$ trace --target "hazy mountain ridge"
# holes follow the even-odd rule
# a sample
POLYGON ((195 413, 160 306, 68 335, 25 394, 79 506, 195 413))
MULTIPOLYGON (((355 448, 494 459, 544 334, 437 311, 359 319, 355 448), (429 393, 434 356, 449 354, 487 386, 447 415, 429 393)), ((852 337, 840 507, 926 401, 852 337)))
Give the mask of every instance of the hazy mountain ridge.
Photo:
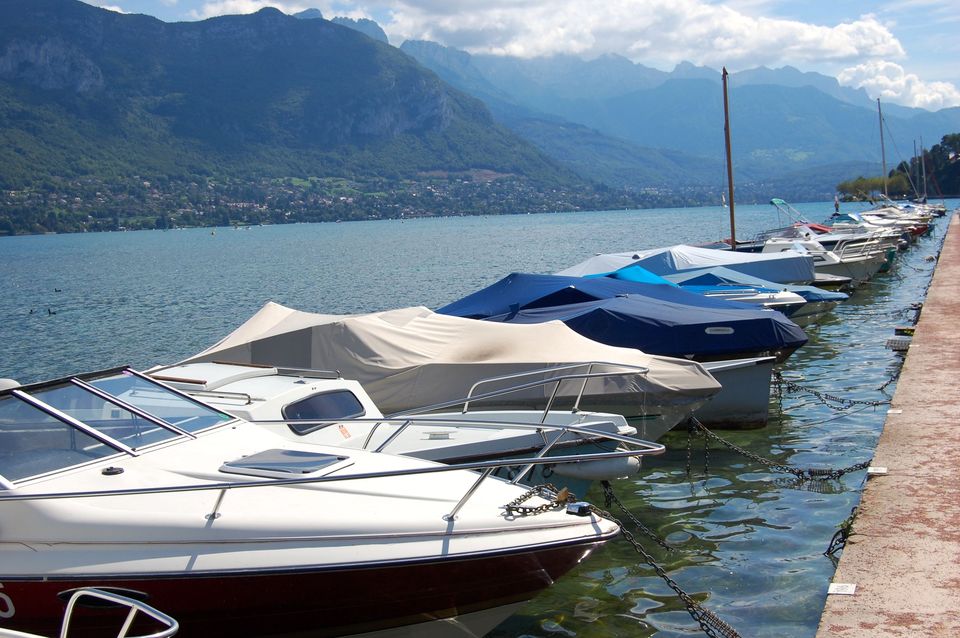
MULTIPOLYGON (((724 154, 721 72, 683 62, 668 74, 616 56, 606 56, 587 62, 571 56, 530 59, 474 55, 422 41, 413 46, 405 43, 400 47, 450 82, 486 102, 496 117, 562 162, 555 149, 564 146, 531 137, 532 132, 550 136, 549 127, 522 123, 531 119, 580 125, 597 133, 592 142, 581 136, 581 145, 595 161, 615 139, 651 159, 668 152, 681 161, 673 186, 696 184, 724 154), (685 176, 682 168, 702 164, 685 176), (456 73, 449 62, 456 60, 456 73)), ((783 184, 783 175, 798 175, 801 182, 812 186, 821 175, 816 194, 829 194, 843 176, 829 173, 838 167, 879 164, 880 149, 876 105, 864 91, 841 86, 835 78, 789 67, 774 70, 763 67, 732 74, 729 80, 734 161, 739 180, 783 184)), ((931 143, 960 128, 960 108, 934 112, 890 105, 885 110, 886 133, 900 139, 901 148, 917 136, 931 143)), ((645 162, 635 160, 634 186, 643 187, 660 175, 643 167, 645 162)), ((888 146, 888 158, 894 157, 894 146, 888 146)), ((561 136, 571 129, 560 125, 561 136)))

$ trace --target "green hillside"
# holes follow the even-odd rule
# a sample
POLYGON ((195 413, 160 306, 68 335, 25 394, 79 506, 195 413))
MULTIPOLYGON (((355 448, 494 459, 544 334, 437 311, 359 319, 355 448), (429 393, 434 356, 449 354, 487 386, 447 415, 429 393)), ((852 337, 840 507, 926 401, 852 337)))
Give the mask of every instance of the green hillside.
MULTIPOLYGON (((193 23, 167 23, 143 15, 116 14, 74 0, 0 0, 0 190, 7 190, 7 202, 21 216, 33 208, 46 207, 50 193, 56 201, 102 197, 105 191, 137 191, 145 181, 152 192, 147 202, 155 215, 193 209, 198 205, 194 200, 172 201, 186 191, 177 186, 202 183, 235 203, 253 203, 230 195, 244 183, 260 190, 261 199, 277 196, 276 179, 283 181, 285 191, 300 204, 305 196, 298 180, 332 178, 351 180, 358 194, 380 192, 385 187, 396 211, 413 189, 408 182, 436 181, 442 173, 449 181, 476 181, 476 190, 489 189, 491 179, 513 194, 506 199, 520 211, 580 204, 570 201, 579 188, 588 201, 596 196, 588 184, 494 121, 482 103, 448 86, 397 49, 324 19, 302 20, 268 8, 251 15, 221 17, 193 23), (572 195, 550 199, 547 194, 561 188, 572 195), (165 206, 154 205, 150 197, 163 199, 165 206)), ((113 220, 128 213, 118 210, 116 198, 106 198, 94 216, 106 209, 113 220)), ((76 217, 89 209, 59 205, 55 213, 76 217)), ((317 199, 339 201, 330 190, 317 199)), ((118 208, 137 207, 135 198, 118 208)), ((50 211, 32 211, 47 218, 50 211)))

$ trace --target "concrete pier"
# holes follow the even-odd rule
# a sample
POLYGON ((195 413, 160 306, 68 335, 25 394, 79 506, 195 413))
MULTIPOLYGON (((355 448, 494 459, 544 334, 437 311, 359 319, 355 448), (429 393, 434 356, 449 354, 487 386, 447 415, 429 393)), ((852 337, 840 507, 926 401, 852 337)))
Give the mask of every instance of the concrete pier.
POLYGON ((853 595, 829 594, 816 638, 960 637, 960 219, 955 215, 950 221, 939 260, 874 457, 873 466, 887 467, 888 475, 869 477, 859 510, 833 582, 856 585, 853 595))

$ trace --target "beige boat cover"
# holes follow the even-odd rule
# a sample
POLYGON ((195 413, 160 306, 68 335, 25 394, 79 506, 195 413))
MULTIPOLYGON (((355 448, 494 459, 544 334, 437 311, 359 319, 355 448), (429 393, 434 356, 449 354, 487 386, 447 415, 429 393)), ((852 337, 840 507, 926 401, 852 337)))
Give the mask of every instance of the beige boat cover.
MULTIPOLYGON (((424 307, 413 307, 361 315, 328 315, 298 311, 270 301, 246 322, 210 348, 184 361, 226 361, 287 367, 339 371, 342 377, 359 381, 385 415, 466 397, 476 380, 579 362, 602 362, 608 365, 594 371, 620 369, 616 365, 639 366, 650 371, 641 377, 635 374, 588 382, 585 395, 639 393, 636 400, 659 404, 682 405, 702 402, 719 391, 721 386, 697 362, 645 354, 639 350, 605 345, 585 338, 558 321, 529 325, 488 322, 437 314, 424 307)), ((581 383, 566 382, 560 394, 572 398, 580 389, 581 383)), ((488 392, 519 381, 481 387, 477 392, 488 392)), ((526 392, 545 398, 553 388, 526 392)))

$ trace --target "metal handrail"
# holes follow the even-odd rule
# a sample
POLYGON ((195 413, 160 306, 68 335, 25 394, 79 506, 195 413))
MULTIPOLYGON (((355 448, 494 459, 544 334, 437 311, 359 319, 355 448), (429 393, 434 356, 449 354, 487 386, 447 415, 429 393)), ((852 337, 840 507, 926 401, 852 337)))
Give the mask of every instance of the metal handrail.
POLYGON ((404 417, 370 417, 333 420, 329 419, 270 419, 245 421, 257 425, 284 425, 292 423, 299 425, 316 425, 320 429, 335 425, 357 423, 361 424, 370 423, 376 426, 393 422, 401 423, 401 429, 413 425, 428 425, 446 427, 468 427, 513 430, 550 431, 558 431, 589 436, 599 436, 616 442, 652 448, 659 451, 643 452, 645 454, 659 454, 665 448, 660 444, 633 437, 595 429, 591 426, 610 422, 598 419, 578 425, 566 425, 536 424, 522 422, 487 419, 454 419, 427 415, 411 419, 404 417))
MULTIPOLYGON (((14 500, 37 500, 147 494, 178 493, 200 491, 221 491, 220 501, 227 490, 260 487, 313 484, 334 481, 371 479, 462 470, 483 470, 479 479, 466 491, 448 517, 452 519, 493 470, 500 467, 523 466, 522 476, 536 465, 567 463, 661 454, 665 449, 663 445, 627 436, 597 430, 589 427, 603 421, 577 425, 558 425, 523 423, 495 420, 433 418, 426 416, 416 419, 417 424, 452 424, 459 427, 468 426, 507 429, 533 430, 541 434, 544 444, 536 456, 528 458, 501 458, 483 461, 428 465, 424 467, 350 474, 343 474, 260 481, 226 482, 192 485, 164 486, 107 490, 21 494, 0 494, 0 502, 14 500), (590 452, 546 458, 546 454, 566 435, 571 433, 623 443, 628 448, 611 451, 590 452), (557 433, 552 441, 547 441, 544 431, 557 433)), ((564 369, 588 365, 588 373, 555 377, 473 397, 475 401, 485 396, 497 396, 504 393, 570 379, 586 379, 627 374, 646 374, 648 368, 594 362, 564 366, 564 369), (592 373, 593 365, 610 365, 631 371, 592 373)), ((136 456, 137 451, 20 390, 14 389, 11 393, 16 397, 31 404, 59 420, 92 436, 117 450, 136 456)), ((376 426, 396 420, 402 424, 375 452, 380 452, 415 422, 407 416, 400 418, 389 417, 302 421, 326 426, 336 423, 372 422, 376 426)), ((124 369, 128 373, 147 380, 201 405, 207 406, 186 394, 130 369, 124 369)), ((20 486, 0 476, 0 487, 15 491, 20 486)), ((252 423, 290 423, 289 418, 272 421, 257 421, 252 423)), ((537 372, 510 375, 504 378, 524 377, 537 372)), ((88 384, 73 382, 86 390, 88 384)), ((103 392, 94 388, 99 396, 103 392)))
MULTIPOLYGON (((76 492, 60 492, 21 494, 0 494, 0 501, 24 501, 176 493, 204 491, 222 491, 252 488, 315 484, 351 480, 362 480, 466 470, 471 471, 482 471, 480 477, 462 496, 453 510, 446 515, 448 519, 454 517, 488 476, 497 468, 522 466, 524 470, 518 476, 522 476, 538 465, 572 463, 663 454, 665 445, 628 436, 595 430, 588 424, 579 426, 567 425, 542 425, 484 420, 453 420, 455 424, 508 429, 544 430, 557 432, 557 436, 533 457, 504 458, 470 462, 443 464, 433 462, 421 467, 349 474, 340 473, 321 476, 236 482, 222 482, 194 485, 165 486, 76 492), (546 453, 567 433, 597 437, 626 444, 629 448, 610 451, 594 451, 547 457, 546 453)), ((446 424, 452 420, 439 418, 421 418, 417 423, 446 424)), ((376 423, 388 422, 392 420, 370 418, 348 420, 376 423)), ((408 419, 392 419, 403 422, 404 428, 412 422, 408 419)), ((282 421, 255 421, 259 424, 288 422, 282 421)))
POLYGON ((262 481, 222 482, 198 485, 167 486, 74 492, 57 492, 22 494, 0 494, 0 501, 26 501, 162 494, 213 491, 316 484, 341 481, 379 479, 424 474, 430 474, 466 470, 491 470, 483 473, 478 481, 471 485, 457 504, 457 509, 461 508, 480 485, 495 468, 523 465, 538 465, 568 463, 576 463, 593 460, 601 460, 661 454, 666 450, 663 445, 642 441, 649 447, 644 450, 620 450, 605 452, 595 452, 538 458, 534 457, 451 464, 432 464, 421 467, 350 474, 342 474, 286 479, 275 479, 262 481))
POLYGON ((841 259, 856 257, 871 257, 875 255, 885 255, 887 248, 894 247, 887 242, 882 242, 877 238, 870 238, 866 239, 846 239, 838 241, 833 250, 841 259))
POLYGON ((256 400, 263 400, 254 397, 248 393, 211 390, 188 390, 189 394, 194 397, 222 399, 229 400, 242 401, 246 405, 250 405, 256 400))
MULTIPOLYGON (((418 415, 456 406, 463 406, 462 413, 468 413, 470 402, 494 398, 527 389, 556 383, 554 397, 559 387, 559 383, 566 380, 583 379, 583 383, 572 411, 579 411, 579 403, 588 380, 592 378, 603 378, 617 376, 644 375, 649 372, 649 368, 617 363, 595 361, 593 362, 583 362, 533 370, 482 379, 472 385, 466 397, 394 413, 387 417, 396 417, 408 415, 418 415), (479 386, 485 384, 584 367, 588 367, 588 373, 555 376, 476 395, 473 394, 479 386), (608 366, 620 368, 621 371, 592 373, 593 366, 608 366)), ((553 403, 548 403, 544 411, 545 415, 549 413, 553 403)))
POLYGON ((175 619, 160 611, 138 600, 111 592, 93 588, 85 588, 74 591, 67 603, 62 627, 59 634, 59 638, 67 638, 69 633, 69 627, 75 607, 82 598, 89 597, 96 598, 128 608, 128 613, 124 623, 116 638, 125 638, 129 636, 129 631, 138 612, 144 614, 165 627, 161 630, 150 634, 139 635, 131 638, 168 638, 175 635, 179 629, 179 624, 175 619))

